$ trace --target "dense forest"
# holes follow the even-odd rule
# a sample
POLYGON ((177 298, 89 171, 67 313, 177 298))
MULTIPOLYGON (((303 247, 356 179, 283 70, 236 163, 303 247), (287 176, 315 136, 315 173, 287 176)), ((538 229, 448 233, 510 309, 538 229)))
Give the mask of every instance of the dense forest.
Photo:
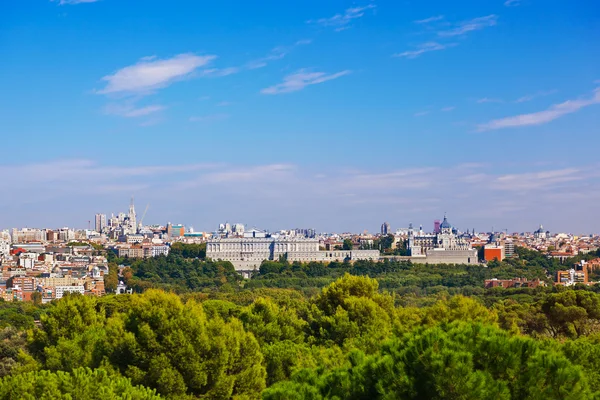
POLYGON ((594 287, 541 287, 534 289, 483 289, 484 279, 521 277, 549 279, 561 265, 535 252, 519 249, 519 258, 483 266, 415 265, 400 262, 312 263, 265 262, 250 280, 242 280, 230 263, 204 259, 203 249, 182 247, 167 257, 144 260, 124 260, 111 256, 109 282, 119 278, 135 289, 134 295, 109 295, 99 298, 73 294, 48 304, 0 303, 0 399, 147 399, 160 398, 183 399, 525 399, 600 399, 600 296, 594 287))

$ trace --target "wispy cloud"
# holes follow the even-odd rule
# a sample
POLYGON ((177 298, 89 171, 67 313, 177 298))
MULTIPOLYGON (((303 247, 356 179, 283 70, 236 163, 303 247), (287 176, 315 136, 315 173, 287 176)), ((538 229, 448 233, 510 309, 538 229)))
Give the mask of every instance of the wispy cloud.
POLYGON ((234 103, 227 101, 221 101, 216 104, 217 107, 226 107, 231 105, 234 103))
POLYGON ((188 76, 198 68, 207 65, 217 57, 213 55, 198 56, 190 53, 178 55, 168 59, 157 59, 153 57, 147 57, 142 59, 135 64, 121 69, 111 75, 106 76, 102 78, 106 82, 106 87, 97 92, 101 94, 124 93, 137 93, 146 92, 167 86, 175 81, 182 79, 188 76))
POLYGON ((546 96, 557 93, 557 90, 551 90, 547 91, 542 91, 529 95, 524 96, 516 100, 515 99, 515 103, 521 103, 530 101, 535 99, 536 98, 546 96))
POLYGON ((202 70, 199 74, 204 77, 222 77, 232 75, 240 72, 242 68, 236 67, 229 67, 225 68, 211 68, 202 70))
POLYGON ((559 104, 554 105, 543 111, 509 117, 493 120, 487 123, 478 126, 478 131, 486 131, 506 128, 526 126, 539 125, 547 123, 566 115, 576 112, 583 108, 600 103, 600 88, 596 88, 593 93, 592 97, 584 99, 569 100, 559 104))
POLYGON ((451 29, 438 32, 438 35, 442 37, 449 37, 463 35, 469 32, 483 29, 487 27, 491 27, 497 25, 498 16, 493 14, 487 16, 475 18, 470 20, 458 23, 455 27, 451 29))
POLYGON ((503 101, 502 99, 494 98, 489 98, 485 97, 477 100, 476 102, 480 104, 489 103, 503 103, 503 101))
POLYGON ((205 175, 203 181, 209 183, 216 183, 235 182, 239 183, 258 180, 267 177, 273 178, 273 175, 282 174, 286 174, 294 170, 295 166, 288 164, 271 164, 265 165, 244 168, 234 169, 226 171, 221 171, 209 173, 205 175))
POLYGON ((149 115, 161 111, 165 109, 165 107, 161 105, 151 105, 137 108, 131 104, 126 105, 114 104, 108 104, 105 108, 106 114, 123 116, 124 117, 140 117, 149 115))
POLYGON ((246 64, 246 68, 251 69, 255 69, 259 68, 266 67, 269 61, 280 60, 286 56, 289 52, 289 48, 282 47, 276 47, 269 52, 265 57, 260 58, 251 61, 246 64))
POLYGON ((448 165, 433 167, 426 163, 416 167, 379 170, 366 166, 360 170, 348 170, 328 167, 326 174, 314 169, 290 164, 230 164, 226 163, 151 165, 101 164, 91 160, 74 159, 26 164, 0 164, 0 176, 12 176, 14 189, 0 195, 0 206, 7 210, 3 223, 7 225, 49 226, 71 224, 80 227, 96 212, 114 211, 134 193, 136 197, 152 203, 154 211, 149 217, 151 222, 162 222, 178 218, 190 224, 201 223, 197 228, 209 230, 233 213, 233 217, 264 228, 279 229, 284 226, 301 224, 325 230, 361 229, 372 227, 385 215, 397 226, 407 226, 411 220, 417 224, 429 221, 448 210, 452 222, 459 228, 478 227, 484 217, 488 224, 501 224, 512 230, 528 230, 552 214, 553 229, 594 230, 594 220, 580 215, 594 215, 600 195, 598 165, 565 165, 546 170, 531 166, 514 169, 505 165, 448 165), (24 199, 19 194, 33 185, 40 190, 38 195, 24 199), (558 215, 550 212, 572 200, 575 195, 578 207, 563 207, 558 215), (69 208, 68 216, 52 213, 57 207, 69 208), (234 207, 240 195, 246 200, 242 209, 234 207), (329 212, 332 207, 342 211, 349 219, 329 212), (193 219, 199 207, 211 211, 193 219), (67 184, 77 180, 78 185, 67 184))
POLYGON ((293 49, 299 46, 305 46, 313 42, 309 39, 303 39, 296 41, 293 45, 287 46, 278 46, 274 48, 264 57, 248 62, 245 66, 245 68, 250 69, 254 69, 261 68, 267 66, 269 62, 282 59, 288 55, 293 49))
POLYGON ((452 111, 457 107, 451 106, 447 107, 445 107, 441 108, 441 111, 444 112, 448 112, 452 111))
POLYGON ((326 82, 349 74, 352 71, 346 70, 331 74, 328 74, 324 72, 309 72, 306 70, 301 70, 285 77, 283 82, 279 84, 261 90, 261 94, 276 94, 287 93, 302 90, 307 86, 326 82))
POLYGON ((420 111, 422 112, 418 112, 413 115, 416 117, 421 117, 429 114, 431 112, 429 111, 420 111))
POLYGON ((513 191, 532 190, 549 187, 555 187, 559 184, 576 181, 580 181, 584 178, 579 169, 573 168, 565 168, 565 169, 545 171, 540 172, 502 175, 497 177, 491 181, 490 187, 494 189, 513 191))
POLYGON ((194 116, 189 118, 190 123, 191 122, 212 122, 224 120, 229 118, 230 116, 229 114, 221 113, 216 113, 218 114, 214 114, 202 116, 194 116))
POLYGON ((433 16, 425 19, 419 20, 414 21, 414 23, 419 24, 425 24, 442 20, 445 17, 442 15, 436 15, 438 16, 433 16))
POLYGON ((442 44, 435 42, 428 42, 420 45, 418 49, 395 54, 394 53, 393 57, 402 57, 411 59, 416 58, 425 53, 435 51, 440 51, 457 45, 456 43, 442 44))
POLYGON ((98 1, 100 0, 50 0, 54 2, 58 1, 58 4, 61 5, 73 5, 85 3, 93 3, 98 1))
POLYGON ((509 7, 513 6, 517 6, 520 5, 520 1, 522 0, 507 0, 504 2, 504 6, 509 7))
POLYGON ((315 20, 310 20, 306 23, 317 24, 326 27, 334 27, 336 31, 341 31, 347 29, 349 24, 353 21, 364 16, 367 10, 376 8, 375 4, 369 4, 365 6, 347 8, 344 13, 338 14, 328 18, 323 18, 315 20))

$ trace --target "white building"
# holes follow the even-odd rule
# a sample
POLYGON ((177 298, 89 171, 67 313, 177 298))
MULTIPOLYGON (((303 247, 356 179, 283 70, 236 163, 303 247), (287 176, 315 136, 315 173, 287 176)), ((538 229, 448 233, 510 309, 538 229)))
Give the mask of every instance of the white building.
POLYGON ((549 238, 550 236, 550 232, 548 231, 544 231, 543 225, 539 225, 541 226, 534 232, 534 238, 544 240, 549 238))
POLYGON ((29 270, 34 268, 36 262, 38 257, 38 254, 34 253, 21 253, 19 257, 19 266, 29 270))
POLYGON ((408 235, 408 248, 411 258, 411 262, 418 263, 441 264, 478 264, 478 259, 477 250, 472 248, 470 242, 458 236, 458 233, 445 218, 440 226, 440 232, 436 234, 424 234, 420 231, 416 235, 410 225, 408 235))
POLYGON ((59 299, 63 297, 65 293, 79 293, 83 295, 85 292, 84 286, 82 285, 76 285, 74 286, 55 286, 55 299, 59 299))
POLYGON ((159 245, 155 244, 151 246, 152 257, 157 257, 162 255, 167 256, 169 253, 170 247, 166 245, 159 245))
POLYGON ((9 240, 1 239, 0 240, 0 259, 3 258, 8 258, 10 255, 10 248, 11 244, 9 240))
POLYGON ((364 259, 379 260, 379 250, 319 251, 319 241, 315 239, 299 238, 246 237, 242 238, 229 238, 213 239, 207 243, 207 257, 216 260, 230 261, 238 271, 251 271, 258 268, 264 260, 277 260, 281 257, 285 257, 290 262, 307 262, 342 261, 347 260, 351 261, 364 259))

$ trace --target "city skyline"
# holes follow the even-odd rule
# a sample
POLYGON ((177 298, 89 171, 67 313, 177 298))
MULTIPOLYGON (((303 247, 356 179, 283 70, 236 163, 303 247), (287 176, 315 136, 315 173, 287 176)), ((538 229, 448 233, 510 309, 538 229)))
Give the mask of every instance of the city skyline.
MULTIPOLYGON (((108 213, 102 212, 94 214, 93 219, 88 219, 86 227, 80 226, 57 225, 52 227, 38 225, 24 226, 20 225, 7 227, 0 225, 0 230, 23 229, 66 229, 83 230, 87 229, 102 233, 102 228, 111 226, 111 222, 119 226, 124 224, 130 228, 131 232, 140 227, 167 227, 171 225, 177 225, 185 228, 186 232, 198 232, 213 233, 220 232, 222 227, 229 226, 229 227, 240 226, 244 229, 249 230, 257 229, 266 232, 273 233, 282 231, 305 230, 310 230, 316 233, 347 234, 347 233, 360 234, 365 232, 372 235, 394 233, 410 229, 436 234, 439 230, 442 220, 436 217, 428 222, 409 222, 393 225, 386 221, 381 224, 379 231, 375 230, 363 229, 355 231, 351 230, 319 229, 309 226, 296 225, 292 226, 286 226, 266 227, 247 223, 242 220, 231 220, 226 218, 221 220, 212 227, 196 227, 183 221, 150 221, 144 220, 150 207, 149 203, 143 212, 142 217, 144 224, 140 221, 138 226, 135 221, 140 217, 135 210, 135 202, 132 196, 126 212, 119 210, 108 213)), ((464 228, 454 224, 450 225, 460 232, 468 233, 472 231, 480 233, 531 233, 543 230, 551 232, 541 223, 530 229, 517 230, 506 228, 491 227, 491 229, 464 228)), ((585 232, 559 231, 553 233, 585 234, 599 234, 595 231, 585 232)), ((447 213, 443 212, 443 221, 447 221, 447 213)))
POLYGON ((428 229, 446 213, 459 229, 532 231, 542 223, 554 232, 597 233, 600 176, 596 154, 600 144, 596 126, 600 126, 600 10, 589 3, 529 0, 441 2, 347 1, 250 4, 235 0, 203 5, 188 0, 167 5, 160 1, 72 0, 42 1, 27 0, 0 4, 0 51, 6 61, 0 65, 3 148, 0 164, 5 189, 0 197, 0 228, 72 226, 85 229, 96 213, 124 210, 132 194, 141 205, 152 204, 145 221, 182 223, 200 230, 211 230, 227 219, 266 229, 309 227, 322 231, 379 232, 382 221, 389 221, 393 230, 410 222, 428 229))

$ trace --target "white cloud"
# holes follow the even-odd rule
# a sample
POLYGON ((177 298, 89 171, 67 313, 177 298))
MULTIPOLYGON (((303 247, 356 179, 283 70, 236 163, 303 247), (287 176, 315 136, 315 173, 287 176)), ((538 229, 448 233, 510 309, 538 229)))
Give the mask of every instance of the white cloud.
POLYGON ((268 179, 272 179, 274 175, 286 174, 294 170, 295 166, 288 164, 269 164, 271 165, 266 165, 243 168, 237 168, 225 171, 221 171, 205 174, 203 181, 207 183, 218 183, 233 182, 238 183, 268 179))
POLYGON ((189 53, 178 55, 168 59, 141 59, 138 63, 121 69, 112 75, 105 76, 102 79, 107 82, 106 87, 98 92, 102 94, 119 93, 140 93, 167 86, 173 82, 188 76, 198 68, 206 65, 217 57, 213 55, 200 56, 189 53))
POLYGON ((452 111, 457 107, 451 106, 447 107, 444 107, 440 110, 443 112, 448 112, 452 111))
POLYGON ((242 70, 238 67, 229 67, 225 68, 215 68, 205 69, 200 72, 200 75, 204 77, 222 77, 232 75, 237 73, 241 71, 242 70))
POLYGON ((493 14, 487 16, 475 18, 471 20, 462 22, 457 24, 454 28, 447 30, 438 32, 438 36, 447 37, 463 35, 469 32, 483 29, 487 27, 491 27, 497 25, 498 16, 493 14))
POLYGON ((520 1, 522 0, 507 0, 504 2, 504 6, 509 7, 513 6, 517 6, 520 5, 520 1))
POLYGON ((353 7, 346 9, 343 14, 337 14, 329 18, 323 18, 315 20, 310 20, 306 23, 312 23, 320 25, 326 27, 335 27, 337 32, 348 28, 348 25, 354 20, 363 17, 367 10, 376 8, 375 4, 367 4, 369 5, 358 7, 353 7))
POLYGON ((113 115, 117 115, 125 117, 138 117, 145 116, 161 111, 165 109, 165 107, 161 105, 151 105, 137 108, 130 104, 123 105, 117 104, 110 104, 106 106, 105 111, 108 114, 113 115))
POLYGON ((218 103, 215 105, 218 107, 226 107, 231 105, 234 103, 227 101, 222 101, 218 103))
POLYGON ((413 115, 416 117, 421 117, 429 114, 431 112, 429 111, 420 111, 422 112, 418 112, 413 115))
POLYGON ((547 96, 552 94, 557 93, 557 90, 551 90, 547 91, 542 91, 529 95, 524 96, 514 101, 517 103, 527 102, 539 97, 547 96))
POLYGON ((346 170, 326 165, 305 167, 289 164, 234 165, 225 163, 160 165, 100 164, 91 160, 74 159, 19 165, 0 165, 0 176, 11 176, 12 188, 0 197, 0 206, 7 210, 3 223, 8 225, 48 227, 70 225, 81 228, 95 212, 119 211, 121 203, 125 208, 131 194, 152 204, 153 214, 149 216, 148 222, 161 223, 174 219, 207 231, 228 217, 264 228, 277 230, 291 226, 305 225, 324 230, 344 230, 361 231, 366 228, 377 229, 377 221, 390 220, 394 227, 405 226, 410 222, 429 228, 433 219, 448 211, 451 222, 462 229, 487 225, 502 226, 514 230, 534 228, 541 220, 546 225, 589 231, 594 228, 595 219, 580 217, 596 213, 600 183, 598 165, 565 165, 546 170, 539 166, 521 167, 515 172, 514 166, 479 164, 438 165, 426 164, 413 168, 376 170, 368 165, 362 170, 346 170), (577 195, 577 207, 564 207, 559 214, 552 211, 577 195), (22 192, 34 185, 38 195, 24 199, 22 192), (244 198, 244 207, 237 207, 240 198, 244 198), (561 193, 571 193, 570 197, 556 197, 561 193), (340 212, 331 213, 332 207, 340 212))
POLYGON ((502 99, 494 98, 489 98, 485 97, 477 100, 476 102, 480 104, 489 103, 503 103, 503 101, 502 99))
POLYGON ((445 17, 442 15, 436 15, 438 16, 433 16, 425 19, 419 20, 414 21, 414 23, 421 24, 425 24, 442 20, 445 17))
POLYGON ((306 70, 301 70, 285 77, 282 83, 261 90, 261 94, 276 94, 287 93, 302 90, 307 86, 326 82, 349 74, 352 71, 346 70, 331 74, 328 74, 324 72, 309 72, 306 70))
POLYGON ((580 170, 575 168, 564 168, 566 169, 544 171, 531 173, 512 174, 499 176, 492 180, 490 185, 492 189, 513 191, 532 190, 550 187, 555 187, 560 184, 577 181, 584 179, 580 170))
POLYGON ((308 39, 305 39, 296 41, 293 45, 289 46, 278 46, 274 48, 264 57, 248 62, 245 66, 245 68, 250 69, 254 69, 261 68, 267 66, 269 62, 281 59, 285 57, 296 47, 310 44, 312 41, 308 39))
POLYGON ((394 54, 393 57, 403 57, 411 59, 418 57, 423 54, 429 52, 434 51, 438 51, 453 47, 457 45, 456 43, 442 44, 435 42, 428 42, 420 45, 417 50, 407 51, 400 53, 394 54))
MULTIPOLYGON (((93 3, 98 1, 100 0, 58 0, 58 2, 59 5, 72 5, 86 3, 93 3)), ((50 0, 53 1, 57 1, 57 0, 50 0)))
POLYGON ((478 132, 515 127, 539 125, 547 123, 559 118, 565 115, 576 112, 583 108, 600 103, 600 88, 596 88, 591 98, 583 99, 569 100, 559 104, 554 105, 543 111, 509 117, 493 120, 487 123, 478 126, 478 132))

